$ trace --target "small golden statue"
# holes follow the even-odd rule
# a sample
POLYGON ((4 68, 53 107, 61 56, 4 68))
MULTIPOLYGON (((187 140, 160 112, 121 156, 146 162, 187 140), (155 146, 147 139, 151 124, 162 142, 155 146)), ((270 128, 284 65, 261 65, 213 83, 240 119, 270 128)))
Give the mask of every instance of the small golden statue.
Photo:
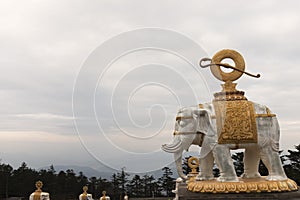
POLYGON ((100 197, 100 200, 110 200, 110 197, 106 195, 106 191, 103 191, 102 194, 104 196, 100 197))
POLYGON ((40 180, 36 182, 35 185, 37 189, 30 195, 29 200, 50 200, 49 193, 45 192, 42 192, 41 187, 42 189, 43 185, 42 180, 41 182, 40 180))
POLYGON ((93 200, 92 195, 87 193, 88 189, 88 187, 87 186, 83 186, 83 193, 79 195, 79 200, 93 200))

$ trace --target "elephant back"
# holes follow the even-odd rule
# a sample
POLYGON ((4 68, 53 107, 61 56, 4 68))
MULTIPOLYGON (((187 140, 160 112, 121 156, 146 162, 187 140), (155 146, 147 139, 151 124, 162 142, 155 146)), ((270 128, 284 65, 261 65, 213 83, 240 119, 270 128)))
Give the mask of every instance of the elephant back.
POLYGON ((259 145, 261 146, 265 146, 270 144, 273 150, 278 152, 279 151, 279 147, 280 131, 279 124, 277 118, 275 114, 271 113, 270 109, 267 106, 255 103, 254 104, 256 115, 256 120, 259 134, 258 135, 259 145))
POLYGON ((258 138, 257 135, 257 128, 255 115, 255 111, 254 107, 253 102, 246 100, 236 100, 232 101, 226 100, 216 100, 216 98, 213 102, 215 113, 217 129, 218 141, 219 144, 232 144, 253 143, 257 143, 258 138))

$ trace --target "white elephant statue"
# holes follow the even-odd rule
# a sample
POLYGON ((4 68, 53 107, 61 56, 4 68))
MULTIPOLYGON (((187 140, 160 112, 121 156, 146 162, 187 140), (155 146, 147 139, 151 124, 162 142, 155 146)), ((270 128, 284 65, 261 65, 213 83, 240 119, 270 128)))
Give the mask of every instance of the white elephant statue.
MULTIPOLYGON (((212 171, 214 162, 215 161, 220 171, 220 175, 217 180, 223 182, 228 181, 235 182, 239 181, 235 171, 230 152, 230 149, 243 148, 245 149, 244 160, 244 171, 243 178, 259 178, 260 176, 258 169, 260 158, 267 168, 269 173, 266 179, 269 180, 286 180, 287 178, 283 169, 280 158, 278 153, 279 149, 279 138, 280 132, 278 122, 276 117, 262 117, 256 118, 257 134, 257 143, 245 143, 237 145, 235 144, 218 144, 218 138, 216 124, 216 119, 211 118, 214 114, 213 103, 205 103, 200 110, 199 106, 186 107, 179 110, 176 119, 174 137, 172 143, 162 145, 162 149, 167 152, 174 154, 177 170, 180 177, 187 180, 187 176, 183 173, 181 160, 183 151, 188 149, 192 144, 201 146, 199 173, 196 179, 199 180, 209 180, 214 178, 212 171)), ((258 114, 268 114, 269 112, 268 107, 254 103, 253 102, 255 113, 258 114)))

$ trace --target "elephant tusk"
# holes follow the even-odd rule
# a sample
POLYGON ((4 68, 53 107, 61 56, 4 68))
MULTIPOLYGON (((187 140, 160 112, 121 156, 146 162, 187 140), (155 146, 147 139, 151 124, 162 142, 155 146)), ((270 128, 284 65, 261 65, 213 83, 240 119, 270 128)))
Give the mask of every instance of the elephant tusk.
POLYGON ((178 149, 179 151, 182 143, 183 142, 179 139, 174 139, 172 143, 170 144, 166 144, 162 145, 162 150, 164 150, 166 152, 170 153, 174 153, 178 151, 178 149))

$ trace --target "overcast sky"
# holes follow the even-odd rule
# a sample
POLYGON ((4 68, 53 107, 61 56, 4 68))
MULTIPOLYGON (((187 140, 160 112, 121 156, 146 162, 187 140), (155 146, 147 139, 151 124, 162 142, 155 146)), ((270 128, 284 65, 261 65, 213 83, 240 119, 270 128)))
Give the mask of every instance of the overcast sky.
POLYGON ((211 57, 218 51, 225 48, 238 50, 244 57, 247 71, 262 74, 259 80, 244 75, 238 81, 238 89, 245 91, 248 99, 268 106, 278 117, 281 128, 281 149, 291 149, 300 142, 300 96, 299 92, 300 56, 300 24, 300 1, 281 1, 261 0, 248 3, 244 1, 198 1, 144 1, 138 0, 126 1, 81 1, 77 0, 63 1, 26 1, 2 0, 0 4, 0 97, 1 101, 0 158, 2 162, 18 167, 24 161, 31 167, 36 168, 52 165, 81 165, 100 169, 107 166, 117 170, 124 166, 131 172, 145 172, 161 168, 173 161, 173 156, 160 150, 161 144, 171 141, 175 115, 179 107, 210 101, 214 92, 219 92, 221 82, 214 78, 208 69, 198 69, 197 62, 203 57, 211 57))

